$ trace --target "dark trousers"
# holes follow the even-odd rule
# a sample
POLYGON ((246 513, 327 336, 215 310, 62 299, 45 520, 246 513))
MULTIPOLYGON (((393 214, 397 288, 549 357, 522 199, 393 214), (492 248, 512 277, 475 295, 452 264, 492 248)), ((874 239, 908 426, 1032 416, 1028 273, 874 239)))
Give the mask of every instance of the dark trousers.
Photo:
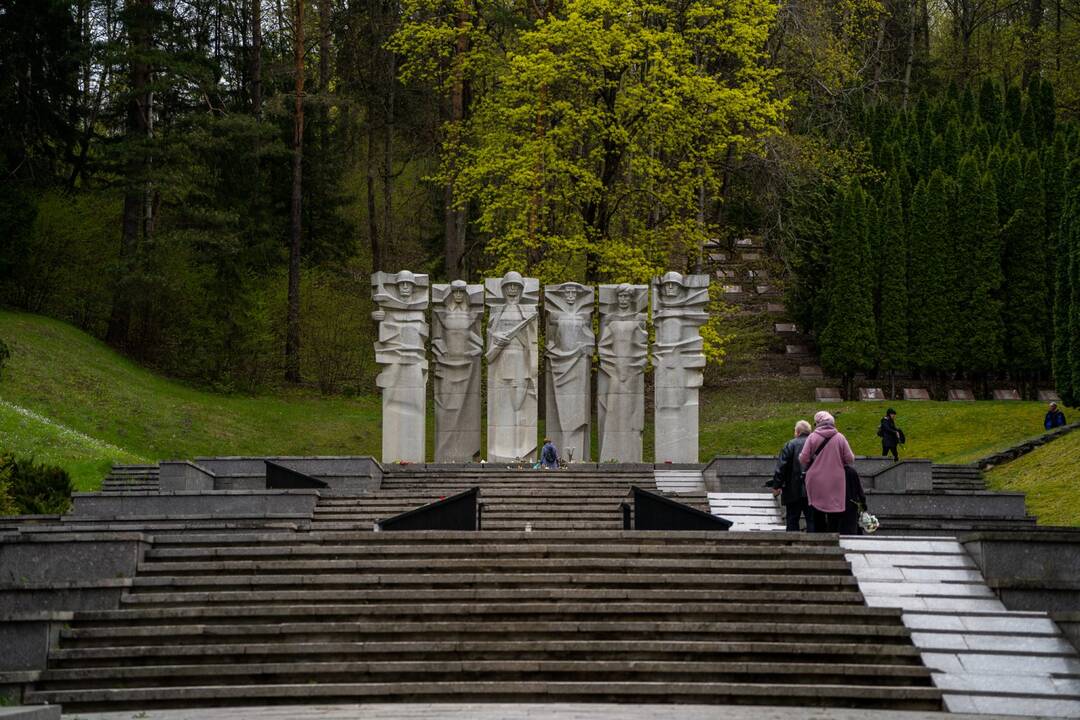
POLYGON ((800 517, 805 516, 807 532, 814 532, 813 528, 814 514, 806 499, 793 501, 785 506, 786 516, 786 530, 796 532, 800 531, 800 517))
POLYGON ((898 461, 898 447, 894 445, 895 446, 888 446, 883 444, 882 456, 884 457, 889 455, 891 453, 893 457, 894 461, 898 461))
POLYGON ((824 512, 812 507, 814 528, 812 532, 825 533, 836 533, 848 535, 854 535, 859 534, 857 508, 852 504, 851 509, 840 512, 824 512))

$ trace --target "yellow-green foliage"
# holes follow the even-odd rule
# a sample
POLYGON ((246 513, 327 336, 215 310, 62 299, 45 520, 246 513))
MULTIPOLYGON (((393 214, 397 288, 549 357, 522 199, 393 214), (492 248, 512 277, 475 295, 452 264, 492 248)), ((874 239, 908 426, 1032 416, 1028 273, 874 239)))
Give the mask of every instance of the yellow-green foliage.
POLYGON ((1080 465, 1080 432, 1073 432, 1009 463, 987 472, 989 486, 996 490, 1025 492, 1028 513, 1036 516, 1040 525, 1080 526, 1080 493, 1077 486, 1078 473, 1077 469, 1080 465))
MULTIPOLYGON (((395 39, 395 47, 405 55, 404 75, 445 84, 455 73, 491 88, 480 96, 465 127, 446 131, 443 180, 454 181, 458 201, 478 207, 477 225, 488 237, 489 271, 524 270, 546 282, 571 279, 642 283, 670 267, 683 267, 717 231, 708 220, 720 190, 720 167, 778 126, 785 106, 773 93, 774 72, 765 68, 764 47, 777 5, 763 0, 697 0, 687 3, 634 0, 565 0, 545 19, 523 17, 505 27, 499 43, 492 43, 472 14, 462 26, 433 0, 406 1, 406 21, 395 39), (467 32, 471 48, 463 58, 453 54, 453 39, 467 32)), ((476 11, 489 27, 494 20, 476 11)))

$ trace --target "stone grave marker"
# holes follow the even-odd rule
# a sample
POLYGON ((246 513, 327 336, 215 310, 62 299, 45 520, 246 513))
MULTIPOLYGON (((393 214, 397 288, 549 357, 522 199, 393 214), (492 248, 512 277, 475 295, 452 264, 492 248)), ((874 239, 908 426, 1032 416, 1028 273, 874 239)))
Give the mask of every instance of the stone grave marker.
POLYGON ((903 396, 904 400, 931 400, 928 390, 924 388, 903 388, 903 396))
POLYGON ((817 365, 803 365, 799 367, 799 376, 804 379, 821 378, 825 376, 821 367, 817 365))
POLYGON ((881 388, 858 388, 859 399, 862 401, 882 401, 886 400, 886 396, 881 388))
POLYGON ((785 346, 785 350, 786 354, 791 355, 802 355, 809 354, 809 350, 806 346, 789 344, 785 346))
POLYGON ((815 390, 815 402, 842 402, 842 397, 839 388, 817 387, 815 390))
POLYGON ((716 271, 716 277, 723 279, 730 278, 734 278, 736 275, 735 271, 728 269, 721 269, 716 271))
POLYGON ((975 399, 973 394, 969 389, 950 389, 947 396, 949 401, 974 401, 975 399))
POLYGON ((785 305, 782 303, 771 302, 766 304, 766 312, 771 313, 784 313, 786 310, 785 305))
POLYGON ((1039 401, 1048 403, 1051 402, 1060 403, 1061 399, 1057 392, 1053 390, 1039 390, 1037 396, 1039 401))
POLYGON ((760 295, 764 295, 769 294, 773 292, 772 286, 768 285, 756 285, 756 292, 760 295))
POLYGON ((709 255, 710 259, 714 262, 721 263, 727 262, 728 257, 727 253, 721 252, 714 252, 709 255))
POLYGON ((745 248, 754 247, 755 245, 753 238, 738 238, 735 242, 736 247, 745 248))
POLYGON ((995 389, 993 392, 993 400, 1001 400, 1018 401, 1022 399, 1018 391, 1014 388, 1007 389, 995 389))
POLYGON ((797 326, 793 323, 775 323, 774 326, 775 332, 779 334, 791 334, 797 332, 797 326))
POLYGON ((742 260, 747 262, 756 261, 760 260, 761 256, 759 252, 742 252, 741 255, 742 260))
POLYGON ((742 290, 741 286, 737 285, 722 285, 722 291, 726 294, 741 294, 742 290))

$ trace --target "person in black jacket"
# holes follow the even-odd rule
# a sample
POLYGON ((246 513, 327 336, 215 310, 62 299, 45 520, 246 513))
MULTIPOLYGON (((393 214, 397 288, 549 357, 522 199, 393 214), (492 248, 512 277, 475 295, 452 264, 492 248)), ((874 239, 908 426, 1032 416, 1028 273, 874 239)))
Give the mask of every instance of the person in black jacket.
POLYGON ((780 452, 772 480, 767 482, 766 486, 772 488, 774 496, 779 495, 786 511, 786 530, 796 532, 800 530, 800 517, 805 516, 807 532, 813 532, 813 513, 808 503, 802 468, 798 458, 811 431, 811 427, 808 422, 801 420, 795 425, 794 438, 786 443, 780 452))
POLYGON ((896 411, 890 407, 882 419, 877 433, 882 442, 882 457, 892 454, 894 461, 898 461, 898 446, 906 441, 903 432, 895 424, 896 411))

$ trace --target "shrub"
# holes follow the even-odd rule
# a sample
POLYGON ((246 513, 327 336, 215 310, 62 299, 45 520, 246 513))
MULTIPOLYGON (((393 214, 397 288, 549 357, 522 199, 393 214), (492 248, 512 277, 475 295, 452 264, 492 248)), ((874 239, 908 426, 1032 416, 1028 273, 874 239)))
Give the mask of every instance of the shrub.
POLYGON ((0 338, 0 377, 2 377, 4 365, 11 356, 11 352, 9 346, 0 338))
POLYGON ((70 496, 74 489, 71 479, 67 472, 60 467, 34 463, 32 459, 18 459, 10 454, 2 454, 0 458, 0 478, 4 487, 3 494, 15 508, 3 507, 5 501, 0 498, 0 513, 9 514, 61 514, 67 511, 70 506, 70 496))
POLYGON ((14 458, 9 454, 0 454, 0 516, 17 514, 17 507, 11 495, 11 478, 13 474, 14 464, 14 458))

